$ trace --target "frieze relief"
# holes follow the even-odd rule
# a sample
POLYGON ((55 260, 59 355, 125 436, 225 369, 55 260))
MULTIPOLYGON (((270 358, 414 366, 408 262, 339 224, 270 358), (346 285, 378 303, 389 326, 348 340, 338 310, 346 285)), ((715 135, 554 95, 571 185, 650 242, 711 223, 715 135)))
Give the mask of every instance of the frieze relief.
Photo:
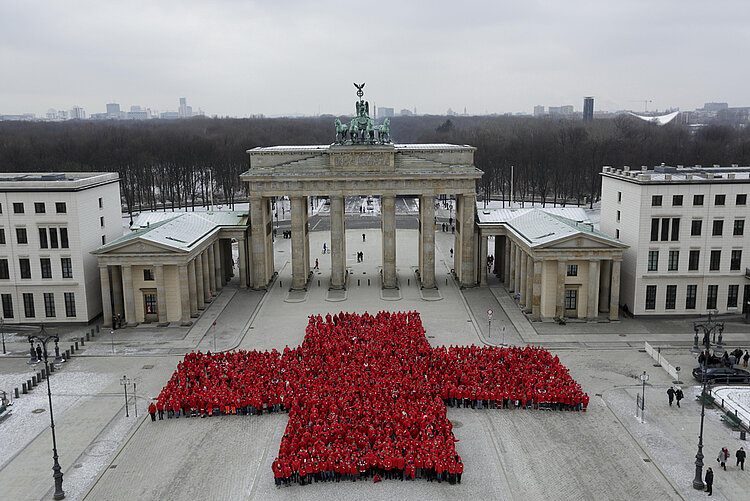
POLYGON ((333 170, 379 171, 392 169, 393 165, 393 154, 389 152, 344 152, 340 153, 331 153, 331 164, 333 170))

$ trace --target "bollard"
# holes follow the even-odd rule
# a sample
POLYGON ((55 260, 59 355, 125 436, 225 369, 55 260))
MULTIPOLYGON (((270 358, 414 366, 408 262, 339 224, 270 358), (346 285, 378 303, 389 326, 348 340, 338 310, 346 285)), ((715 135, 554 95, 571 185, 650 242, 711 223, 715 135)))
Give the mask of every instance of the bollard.
POLYGON ((20 397, 19 392, 19 390, 17 386, 15 389, 14 387, 14 398, 17 399, 20 397))
POLYGON ((368 277, 367 283, 369 287, 370 285, 370 279, 368 277))
POLYGON ((47 375, 47 373, 46 369, 42 369, 41 374, 41 378, 42 380, 46 379, 47 375))
POLYGON ((84 346, 85 344, 84 339, 82 336, 80 339, 81 346, 84 346))
POLYGON ((75 341, 75 349, 77 350, 79 349, 79 345, 78 341, 75 341))
POLYGON ((32 380, 30 379, 28 380, 27 381, 27 387, 30 391, 35 385, 34 383, 32 386, 32 380))
POLYGON ((43 380, 41 372, 37 372, 37 376, 36 374, 37 380, 40 384, 42 380, 43 380))
POLYGON ((88 331, 86 334, 86 341, 90 341, 90 334, 88 331))
POLYGON ((65 353, 65 360, 68 360, 70 358, 70 354, 69 350, 66 350, 65 353))
POLYGON ((55 372, 55 367, 54 363, 52 364, 50 364, 49 368, 50 374, 55 372))
POLYGON ((28 392, 26 383, 22 383, 22 392, 23 394, 27 394, 28 392))
POLYGON ((70 353, 73 354, 75 353, 75 350, 73 345, 70 345, 70 353))

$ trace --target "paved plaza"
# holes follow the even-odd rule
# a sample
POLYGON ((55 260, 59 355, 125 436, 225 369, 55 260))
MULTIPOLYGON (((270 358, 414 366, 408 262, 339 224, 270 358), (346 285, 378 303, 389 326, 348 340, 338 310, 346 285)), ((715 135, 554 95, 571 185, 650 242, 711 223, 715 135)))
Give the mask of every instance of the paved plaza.
MULTIPOLYGON (((278 276, 267 293, 239 289, 235 278, 214 300, 191 327, 144 325, 100 334, 81 349, 51 377, 58 447, 67 499, 106 500, 133 499, 491 499, 620 499, 625 500, 702 499, 706 494, 691 489, 701 408, 694 398, 699 390, 688 371, 696 364, 690 350, 693 328, 688 320, 624 320, 606 323, 530 323, 500 283, 490 280, 490 287, 460 290, 450 275, 452 234, 436 232, 436 279, 440 294, 425 301, 417 283, 417 230, 397 231, 397 258, 398 295, 384 295, 379 286, 381 255, 380 229, 347 231, 348 288, 343 296, 329 296, 330 254, 320 252, 329 232, 311 231, 311 259, 319 261, 306 295, 292 297, 287 293, 291 282, 290 239, 276 239, 275 259, 278 276), (587 413, 520 410, 448 409, 465 469, 461 485, 404 481, 322 483, 276 489, 271 470, 287 420, 286 414, 171 419, 152 423, 146 413, 148 402, 157 395, 185 353, 191 350, 278 349, 301 344, 309 315, 350 311, 375 313, 380 310, 418 310, 432 346, 506 343, 543 345, 556 354, 592 399, 587 413), (683 367, 683 408, 668 407, 666 391, 673 379, 642 350, 644 340, 662 348, 662 353, 672 364, 683 367), (645 424, 635 417, 635 397, 642 390, 638 376, 645 370, 650 376, 645 392, 645 424), (120 379, 124 374, 138 383, 135 397, 129 391, 128 418, 120 379), (492 325, 487 322, 487 308, 494 309, 492 325), (365 253, 363 263, 355 259, 358 251, 365 253)), ((0 424, 0 498, 16 500, 52 499, 51 442, 45 382, 13 402, 13 414, 0 424)), ((741 441, 738 433, 722 422, 719 409, 708 408, 705 423, 705 464, 715 468, 715 499, 745 500, 750 490, 750 472, 740 472, 731 459, 727 472, 718 470, 715 457, 722 446, 733 452, 749 443, 741 441)), ((28 345, 22 333, 5 335, 10 354, 0 358, 0 389, 10 391, 41 369, 27 366, 28 345)), ((743 323, 729 322, 724 336, 730 347, 750 347, 750 329, 743 323)), ((84 330, 59 331, 65 347, 84 330)))

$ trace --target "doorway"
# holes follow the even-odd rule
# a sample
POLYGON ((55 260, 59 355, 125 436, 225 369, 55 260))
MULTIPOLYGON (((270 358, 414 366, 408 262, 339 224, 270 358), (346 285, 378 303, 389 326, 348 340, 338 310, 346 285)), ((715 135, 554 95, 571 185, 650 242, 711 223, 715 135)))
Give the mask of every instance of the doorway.
POLYGON ((144 322, 154 322, 158 320, 157 301, 157 294, 155 290, 144 290, 143 293, 144 315, 144 322))

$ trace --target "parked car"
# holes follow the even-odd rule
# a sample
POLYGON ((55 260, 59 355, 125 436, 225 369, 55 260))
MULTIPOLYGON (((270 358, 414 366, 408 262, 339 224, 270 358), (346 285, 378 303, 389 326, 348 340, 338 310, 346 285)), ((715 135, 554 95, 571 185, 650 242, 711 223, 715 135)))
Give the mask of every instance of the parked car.
MULTIPOLYGON (((738 368, 718 367, 710 367, 705 370, 705 376, 707 381, 715 383, 750 383, 750 372, 738 368)), ((692 371, 693 376, 697 381, 702 382, 703 380, 703 371, 699 366, 692 371)))

